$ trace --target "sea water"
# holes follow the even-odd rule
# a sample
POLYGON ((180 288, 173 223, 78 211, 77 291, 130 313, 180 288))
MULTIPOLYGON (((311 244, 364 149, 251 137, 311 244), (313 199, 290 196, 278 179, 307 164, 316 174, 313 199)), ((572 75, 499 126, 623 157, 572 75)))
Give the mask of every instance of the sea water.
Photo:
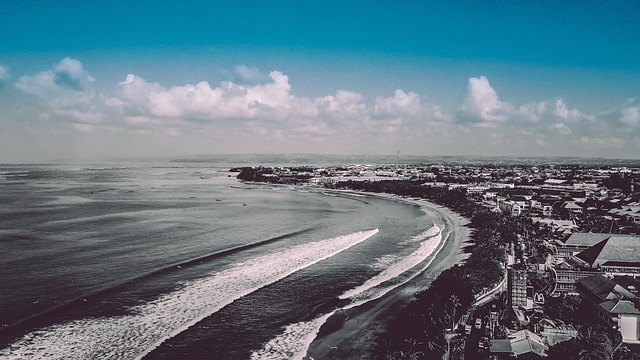
POLYGON ((442 221, 431 210, 395 200, 310 188, 239 183, 227 172, 232 163, 181 160, 177 161, 135 161, 80 164, 0 165, 0 324, 0 358, 103 359, 170 359, 175 358, 206 359, 279 359, 302 358, 326 319, 337 311, 350 309, 383 296, 423 271, 446 233, 442 221))

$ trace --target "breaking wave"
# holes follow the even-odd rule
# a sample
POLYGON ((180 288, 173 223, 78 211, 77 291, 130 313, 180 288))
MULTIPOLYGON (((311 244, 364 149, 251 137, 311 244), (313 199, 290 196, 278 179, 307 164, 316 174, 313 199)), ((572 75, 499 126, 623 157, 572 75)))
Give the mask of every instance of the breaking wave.
POLYGON ((8 359, 41 358, 54 359, 85 359, 90 358, 113 359, 131 358, 140 359, 168 339, 185 330, 234 301, 255 291, 260 288, 273 283, 322 260, 329 258, 375 235, 380 230, 374 229, 300 245, 275 253, 258 257, 238 264, 230 269, 212 274, 205 278, 185 283, 182 288, 148 303, 130 308, 130 315, 81 319, 51 326, 30 333, 20 338, 0 353, 4 357, 8 359))
MULTIPOLYGON (((430 265, 432 260, 425 262, 440 246, 442 242, 442 229, 435 225, 430 229, 412 238, 410 242, 422 241, 419 248, 410 255, 396 259, 397 261, 389 265, 386 269, 363 284, 342 294, 339 299, 350 299, 352 302, 341 308, 319 316, 312 320, 288 325, 281 334, 264 345, 262 349, 253 353, 251 360, 265 359, 272 360, 303 359, 310 345, 314 341, 322 326, 328 319, 338 311, 354 308, 379 298, 391 291, 406 283, 430 265), (413 269, 407 276, 401 276, 413 269), (419 264, 423 265, 415 269, 419 264)), ((379 262, 387 264, 390 258, 386 257, 379 262)))

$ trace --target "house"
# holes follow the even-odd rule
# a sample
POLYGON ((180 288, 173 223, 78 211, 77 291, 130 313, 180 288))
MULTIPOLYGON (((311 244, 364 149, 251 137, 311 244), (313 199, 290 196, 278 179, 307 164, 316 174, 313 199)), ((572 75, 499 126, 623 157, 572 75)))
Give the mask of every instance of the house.
POLYGON ((544 218, 536 217, 532 217, 531 220, 533 224, 538 226, 539 229, 545 226, 550 228, 553 232, 570 235, 576 230, 578 229, 578 225, 576 224, 575 220, 561 220, 544 218))
POLYGON ((561 205, 561 209, 562 209, 570 213, 575 213, 573 214, 582 213, 583 211, 583 207, 578 204, 577 202, 573 201, 566 201, 561 205))
POLYGON ((632 206, 626 205, 619 208, 615 208, 608 211, 610 214, 618 219, 622 220, 624 223, 632 225, 640 225, 640 206, 632 206))
POLYGON ((621 277, 610 279, 600 275, 593 275, 576 281, 576 289, 583 297, 589 306, 592 314, 602 322, 619 330, 622 335, 623 342, 636 343, 640 343, 640 299, 637 295, 637 289, 640 288, 640 281, 629 277, 621 277))
POLYGON ((498 197, 497 200, 497 207, 504 213, 511 216, 520 216, 523 211, 525 210, 519 202, 517 202, 498 197))
POLYGON ((534 353, 541 356, 546 356, 545 352, 549 349, 544 343, 541 337, 527 330, 521 330, 509 335, 507 339, 497 339, 491 340, 489 349, 491 355, 498 359, 507 359, 520 356, 529 353, 534 353))

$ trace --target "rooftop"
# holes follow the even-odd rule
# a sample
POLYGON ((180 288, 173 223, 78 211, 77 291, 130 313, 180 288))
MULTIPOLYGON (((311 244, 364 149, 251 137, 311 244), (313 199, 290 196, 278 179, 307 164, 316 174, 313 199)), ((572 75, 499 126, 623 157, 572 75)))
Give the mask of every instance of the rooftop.
POLYGON ((543 355, 548 348, 539 336, 527 330, 521 330, 517 332, 509 335, 508 339, 490 340, 490 353, 510 353, 515 356, 517 356, 528 353, 533 352, 539 355, 543 355))
POLYGON ((610 234, 610 236, 592 246, 588 249, 583 251, 575 256, 594 268, 610 264, 624 264, 634 266, 640 266, 640 236, 636 235, 626 235, 610 234))
POLYGON ((588 293, 581 292, 586 297, 611 314, 640 314, 640 309, 638 306, 638 296, 629 290, 630 286, 640 287, 640 281, 629 277, 622 277, 610 279, 598 274, 578 280, 577 283, 580 288, 586 289, 588 293))

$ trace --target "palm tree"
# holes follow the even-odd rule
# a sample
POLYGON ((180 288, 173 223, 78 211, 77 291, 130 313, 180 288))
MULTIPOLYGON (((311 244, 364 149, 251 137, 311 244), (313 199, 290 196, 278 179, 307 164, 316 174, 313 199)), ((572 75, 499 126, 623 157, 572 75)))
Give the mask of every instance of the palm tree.
POLYGON ((455 323, 457 319, 457 308, 461 306, 461 305, 460 301, 457 295, 453 294, 449 296, 449 301, 448 303, 451 310, 450 312, 452 320, 452 324, 451 329, 455 328, 455 323))
POLYGON ((584 348, 579 353, 579 360, 611 360, 612 350, 611 341, 605 334, 590 326, 586 326, 579 334, 578 338, 584 348))
POLYGON ((610 359, 602 349, 594 348, 593 349, 589 349, 581 350, 579 353, 579 360, 608 360, 610 359))

